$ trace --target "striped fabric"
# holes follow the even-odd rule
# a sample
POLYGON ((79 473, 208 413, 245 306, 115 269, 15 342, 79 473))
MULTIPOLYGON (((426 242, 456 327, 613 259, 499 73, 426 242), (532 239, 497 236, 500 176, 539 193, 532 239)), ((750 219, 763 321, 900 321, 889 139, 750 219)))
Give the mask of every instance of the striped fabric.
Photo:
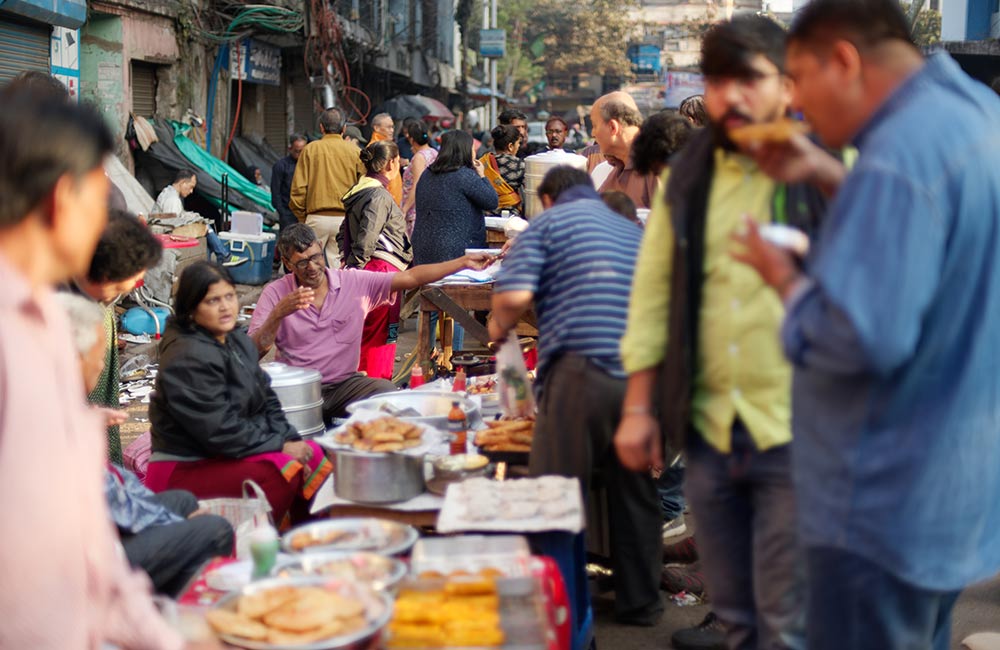
POLYGON ((606 207, 593 190, 582 186, 565 191, 562 201, 532 221, 530 227, 519 236, 504 262, 494 288, 496 292, 526 290, 534 292, 539 331, 539 377, 543 375, 548 365, 563 353, 573 352, 586 357, 614 377, 624 378, 619 349, 620 340, 624 333, 633 272, 642 234, 641 229, 606 207))

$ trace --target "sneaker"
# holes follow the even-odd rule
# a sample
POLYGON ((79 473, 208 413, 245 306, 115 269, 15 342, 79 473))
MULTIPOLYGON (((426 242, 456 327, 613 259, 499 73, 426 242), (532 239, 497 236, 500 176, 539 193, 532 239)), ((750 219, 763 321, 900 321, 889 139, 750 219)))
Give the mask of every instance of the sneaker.
POLYGON ((687 530, 684 515, 682 514, 662 525, 662 538, 664 541, 684 534, 687 530))
POLYGON ((661 572, 660 588, 672 594, 684 592, 700 597, 704 597, 706 592, 705 582, 700 569, 700 562, 687 565, 673 564, 665 565, 661 572))
POLYGON ((235 255, 231 254, 222 264, 224 267, 234 267, 244 263, 244 262, 248 261, 248 258, 235 255))
POLYGON ((696 626, 679 630, 672 635, 671 640, 672 645, 675 650, 727 650, 724 627, 715 614, 711 612, 705 616, 702 622, 696 626))
POLYGON ((663 548, 663 556, 662 560, 664 564, 690 564, 697 561, 699 557, 694 535, 677 542, 670 544, 665 544, 663 548))

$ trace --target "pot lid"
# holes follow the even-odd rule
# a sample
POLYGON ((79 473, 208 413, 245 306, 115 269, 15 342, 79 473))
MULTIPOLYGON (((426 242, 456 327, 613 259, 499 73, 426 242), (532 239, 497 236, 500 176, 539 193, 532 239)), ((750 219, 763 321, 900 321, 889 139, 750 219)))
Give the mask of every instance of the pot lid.
POLYGON ((280 362, 271 362, 260 365, 271 378, 271 386, 274 388, 295 386, 321 382, 322 376, 318 370, 307 368, 294 367, 280 362))

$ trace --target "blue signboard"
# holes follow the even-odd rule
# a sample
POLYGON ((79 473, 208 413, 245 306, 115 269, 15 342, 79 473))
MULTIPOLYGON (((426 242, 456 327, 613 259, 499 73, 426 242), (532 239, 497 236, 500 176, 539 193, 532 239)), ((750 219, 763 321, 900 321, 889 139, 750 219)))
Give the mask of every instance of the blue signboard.
POLYGON ((506 30, 500 29, 480 29, 480 47, 479 52, 481 56, 488 58, 503 58, 506 53, 506 30))
POLYGON ((627 57, 630 61, 633 74, 659 74, 661 70, 661 63, 660 59, 661 49, 657 46, 644 44, 628 46, 627 57))
POLYGON ((244 81, 275 86, 280 85, 281 73, 281 52, 279 48, 253 39, 248 38, 238 44, 239 50, 237 55, 237 47, 232 48, 230 54, 230 72, 234 80, 240 78, 244 81), (240 66, 237 70, 237 58, 240 66))

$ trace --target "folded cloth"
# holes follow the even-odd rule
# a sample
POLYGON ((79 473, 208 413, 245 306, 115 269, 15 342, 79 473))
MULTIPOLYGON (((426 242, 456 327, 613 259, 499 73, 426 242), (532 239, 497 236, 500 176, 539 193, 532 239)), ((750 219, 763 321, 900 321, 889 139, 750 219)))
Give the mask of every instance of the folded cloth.
MULTIPOLYGON (((305 474, 301 492, 301 496, 306 499, 311 499, 315 493, 332 471, 332 464, 326 457, 324 450, 316 443, 310 440, 306 442, 313 452, 305 467, 305 474)), ((265 461, 273 463, 287 481, 291 481, 303 468, 302 464, 288 455, 280 452, 274 452, 247 457, 245 460, 265 461)))

